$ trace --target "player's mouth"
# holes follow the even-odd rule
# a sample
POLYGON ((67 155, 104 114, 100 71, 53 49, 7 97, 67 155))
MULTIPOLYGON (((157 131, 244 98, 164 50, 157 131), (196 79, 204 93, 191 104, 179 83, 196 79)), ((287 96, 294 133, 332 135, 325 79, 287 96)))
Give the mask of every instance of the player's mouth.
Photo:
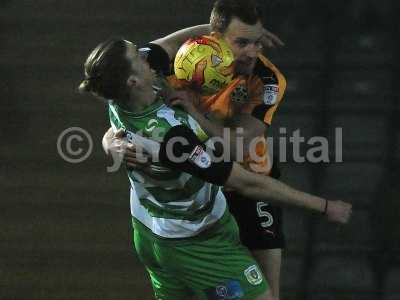
POLYGON ((236 60, 235 63, 235 73, 241 75, 250 75, 252 72, 255 65, 256 59, 246 59, 244 60, 236 60))

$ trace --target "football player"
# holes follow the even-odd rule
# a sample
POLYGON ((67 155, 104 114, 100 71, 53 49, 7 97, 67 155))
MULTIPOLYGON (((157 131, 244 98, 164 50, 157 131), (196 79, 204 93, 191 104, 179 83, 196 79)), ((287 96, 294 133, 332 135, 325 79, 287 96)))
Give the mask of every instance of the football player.
POLYGON ((151 68, 144 51, 139 51, 135 45, 123 39, 112 39, 98 45, 89 55, 84 65, 85 77, 78 90, 109 101, 109 115, 113 129, 122 129, 130 142, 143 147, 153 155, 152 160, 160 172, 150 174, 136 169, 127 172, 131 185, 131 208, 135 248, 150 275, 156 299, 187 299, 193 292, 198 299, 274 299, 263 275, 254 259, 240 242, 237 226, 226 205, 225 198, 219 186, 224 186, 233 189, 248 199, 263 199, 267 196, 270 201, 295 205, 324 213, 332 220, 342 223, 349 221, 351 205, 341 201, 330 201, 295 190, 272 178, 247 171, 235 162, 216 162, 209 153, 216 151, 206 147, 208 137, 198 123, 184 111, 166 106, 164 96, 159 93, 157 77, 151 68))

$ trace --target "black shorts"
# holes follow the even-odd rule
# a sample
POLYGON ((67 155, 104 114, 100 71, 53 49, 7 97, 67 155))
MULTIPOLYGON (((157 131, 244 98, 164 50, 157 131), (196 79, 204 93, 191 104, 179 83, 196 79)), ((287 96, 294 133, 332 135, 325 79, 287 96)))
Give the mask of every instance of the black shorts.
POLYGON ((273 249, 283 249, 285 246, 285 241, 282 229, 282 208, 270 204, 266 201, 258 201, 242 197, 241 195, 235 192, 230 192, 224 191, 229 207, 230 211, 237 221, 240 231, 241 242, 250 250, 273 249))

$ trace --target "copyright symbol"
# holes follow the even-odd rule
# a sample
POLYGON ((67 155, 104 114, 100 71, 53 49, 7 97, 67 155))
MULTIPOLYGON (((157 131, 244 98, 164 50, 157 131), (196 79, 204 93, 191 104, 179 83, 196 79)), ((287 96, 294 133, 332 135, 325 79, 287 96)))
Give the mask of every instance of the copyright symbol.
POLYGON ((70 127, 59 134, 57 141, 57 147, 58 153, 62 159, 70 163, 74 163, 74 164, 82 162, 87 159, 90 155, 92 151, 93 147, 93 142, 91 137, 89 133, 85 130, 79 127, 70 127))

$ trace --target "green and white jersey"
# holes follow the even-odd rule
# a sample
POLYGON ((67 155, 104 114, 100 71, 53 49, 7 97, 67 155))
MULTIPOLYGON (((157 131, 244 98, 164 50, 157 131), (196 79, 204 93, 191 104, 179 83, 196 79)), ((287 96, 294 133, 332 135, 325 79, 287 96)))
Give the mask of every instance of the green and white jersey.
MULTIPOLYGON (((127 172, 131 183, 130 203, 132 216, 142 223, 157 235, 167 238, 181 238, 194 236, 212 225, 222 217, 226 209, 226 202, 219 186, 208 183, 190 174, 165 168, 161 164, 153 163, 151 167, 156 173, 149 175, 137 170, 131 170, 127 172)), ((167 107, 161 99, 157 101, 140 113, 132 113, 115 104, 109 104, 109 117, 114 130, 124 128, 128 140, 135 144, 140 144, 148 153, 157 153, 163 138, 170 128, 180 125, 185 125, 192 129, 201 141, 205 142, 208 138, 197 122, 186 113, 178 109, 167 107)))

